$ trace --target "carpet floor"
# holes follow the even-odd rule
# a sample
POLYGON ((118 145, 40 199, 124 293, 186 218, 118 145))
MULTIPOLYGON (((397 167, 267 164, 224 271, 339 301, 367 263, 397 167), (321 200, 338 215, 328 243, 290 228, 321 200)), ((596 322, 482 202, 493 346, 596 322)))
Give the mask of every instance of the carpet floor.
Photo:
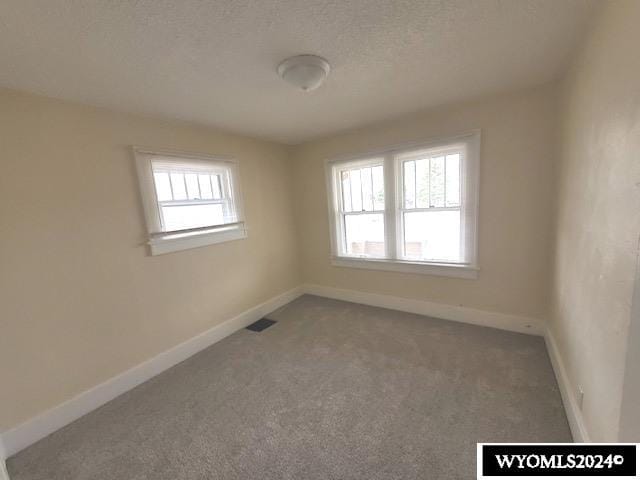
POLYGON ((550 362, 542 338, 305 295, 268 316, 278 323, 259 333, 243 329, 58 431, 7 460, 12 480, 73 480, 336 479, 475 479, 476 442, 571 442, 571 436, 550 362))

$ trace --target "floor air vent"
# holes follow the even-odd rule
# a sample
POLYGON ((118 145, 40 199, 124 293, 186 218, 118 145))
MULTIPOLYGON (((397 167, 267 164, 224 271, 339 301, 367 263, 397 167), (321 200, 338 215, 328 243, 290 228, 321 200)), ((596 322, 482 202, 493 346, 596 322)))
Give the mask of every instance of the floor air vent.
POLYGON ((253 323, 247 327, 245 328, 248 330, 256 332, 260 332, 271 326, 276 323, 276 321, 265 318, 263 318, 253 323))

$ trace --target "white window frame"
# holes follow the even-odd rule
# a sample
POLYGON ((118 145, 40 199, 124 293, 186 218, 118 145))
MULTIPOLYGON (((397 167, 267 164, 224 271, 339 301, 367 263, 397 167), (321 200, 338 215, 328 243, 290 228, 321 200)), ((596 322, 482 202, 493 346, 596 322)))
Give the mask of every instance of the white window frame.
MULTIPOLYGON (((190 153, 172 150, 157 150, 146 147, 132 146, 134 154, 146 224, 151 255, 157 255, 235 240, 247 238, 247 228, 244 220, 242 196, 240 188, 239 167, 237 160, 230 158, 198 153, 190 153), (160 203, 157 198, 152 166, 152 161, 161 161, 192 164, 195 169, 201 168, 210 171, 220 170, 229 173, 229 183, 222 182, 221 189, 222 196, 231 200, 236 215, 235 222, 196 228, 168 231, 163 231, 160 203)), ((217 199, 207 203, 218 203, 217 199)))
MULTIPOLYGON (((344 211, 341 198, 336 198, 335 225, 338 233, 335 237, 336 245, 336 252, 339 252, 338 256, 348 257, 345 251, 346 246, 341 243, 345 238, 345 217, 349 215, 370 214, 382 214, 384 219, 384 214, 386 210, 386 204, 384 211, 377 210, 357 212, 352 211, 348 212, 344 211)), ((385 160, 384 157, 374 157, 372 158, 341 162, 342 170, 347 169, 372 166, 384 165, 385 160)), ((340 179, 337 178, 334 180, 339 183, 340 179)), ((366 257, 372 259, 381 257, 366 257)), ((388 253, 384 256, 389 256, 388 253)), ((386 230, 385 232, 386 239, 386 230)))
POLYGON ((403 144, 375 151, 329 159, 325 163, 327 193, 329 213, 331 256, 330 260, 333 266, 444 276, 471 279, 476 279, 479 273, 478 248, 479 174, 480 168, 480 130, 474 130, 456 136, 403 144), (464 250, 465 263, 454 263, 408 260, 402 259, 402 237, 403 183, 402 162, 422 150, 434 151, 439 149, 446 150, 457 148, 462 151, 460 162, 461 174, 460 194, 461 198, 461 246, 464 250), (384 168, 385 208, 384 217, 386 258, 347 255, 341 244, 344 234, 341 218, 339 194, 341 189, 337 186, 339 169, 352 166, 367 165, 375 159, 382 159, 384 168))

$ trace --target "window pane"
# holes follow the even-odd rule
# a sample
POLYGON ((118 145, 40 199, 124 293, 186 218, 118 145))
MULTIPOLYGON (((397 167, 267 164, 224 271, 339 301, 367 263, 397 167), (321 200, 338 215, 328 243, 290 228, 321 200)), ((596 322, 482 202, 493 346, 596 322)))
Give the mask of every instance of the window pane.
POLYGON ((210 175, 198 175, 198 181, 200 189, 202 199, 213 199, 212 189, 210 181, 210 175))
POLYGON ((159 201, 168 201, 172 200, 172 195, 169 177, 169 173, 154 173, 154 179, 156 191, 157 199, 159 201))
POLYGON ((351 198, 353 211, 362 211, 362 202, 361 179, 361 173, 359 169, 350 171, 351 187, 351 198))
POLYGON ((404 246, 405 258, 419 260, 435 260, 453 262, 461 262, 460 251, 460 211, 438 211, 434 212, 404 212, 404 246))
POLYGON ((221 189, 221 180, 219 175, 210 175, 210 179, 212 187, 213 198, 216 199, 220 199, 222 198, 221 189))
POLYGON ((429 208, 429 159, 423 159, 415 161, 416 169, 416 207, 421 208, 429 208))
POLYGON ((201 199, 199 188, 197 174, 185 174, 185 178, 187 189, 188 199, 201 199))
POLYGON ((181 173, 175 173, 171 172, 170 175, 171 180, 171 184, 173 191, 173 200, 186 200, 187 196, 186 195, 186 190, 184 180, 184 175, 181 173))
POLYGON ((360 255, 378 257, 385 257, 384 222, 383 214, 378 213, 376 214, 345 215, 345 234, 346 250, 348 255, 360 255))
POLYGON ((444 207, 444 190, 445 186, 444 179, 444 156, 432 157, 430 164, 430 207, 444 207))
POLYGON ((351 187, 349 171, 341 171, 342 185, 343 207, 344 211, 348 212, 352 211, 351 194, 351 187))
POLYGON ((203 227, 213 225, 225 224, 222 205, 218 204, 211 204, 209 205, 162 206, 162 211, 164 223, 163 226, 165 231, 169 231, 192 228, 203 227))
POLYGON ((375 210, 384 210, 385 205, 384 196, 384 187, 383 166, 377 166, 372 168, 373 185, 374 207, 375 210))
POLYGON ((403 163, 404 169, 404 204, 405 208, 415 208, 415 161, 408 161, 403 163))
POLYGON ((453 154, 451 155, 447 155, 446 160, 446 206, 460 206, 460 154, 453 154))
POLYGON ((361 173, 362 191, 363 204, 362 208, 366 211, 373 211, 373 201, 372 178, 372 169, 368 167, 361 169, 361 173))

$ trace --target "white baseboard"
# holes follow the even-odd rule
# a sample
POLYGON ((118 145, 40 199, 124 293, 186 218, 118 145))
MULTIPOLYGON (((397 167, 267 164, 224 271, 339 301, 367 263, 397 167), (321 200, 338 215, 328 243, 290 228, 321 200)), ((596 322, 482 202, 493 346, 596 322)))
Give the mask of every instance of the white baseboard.
POLYGON ((423 315, 448 320, 507 330, 522 333, 543 336, 544 332, 543 322, 537 319, 514 315, 494 312, 421 300, 411 299, 387 295, 370 293, 311 284, 301 286, 304 293, 373 306, 423 315))
POLYGON ((4 439, 0 438, 0 480, 9 480, 9 477, 5 461, 8 455, 7 455, 3 440, 4 439))
POLYGON ((419 300, 408 299, 399 297, 308 284, 302 286, 303 292, 309 294, 346 301, 407 312, 449 320, 473 324, 535 335, 543 335, 555 375, 559 386, 564 407, 574 441, 580 443, 587 443, 591 441, 577 400, 568 378, 565 368, 556 343, 550 330, 539 320, 525 317, 479 310, 419 300))
POLYGON ((10 480, 9 477, 5 462, 4 460, 0 460, 0 480, 10 480))
POLYGON ((297 287, 250 309, 227 321, 214 327, 98 385, 10 430, 0 433, 0 449, 4 444, 4 455, 0 460, 7 458, 122 394, 235 332, 256 321, 271 312, 290 302, 302 294, 302 290, 297 287))
MULTIPOLYGON (((288 291, 244 312, 239 315, 148 360, 100 384, 0 435, 0 480, 7 480, 3 460, 140 384, 286 304, 305 293, 357 303, 424 315, 443 319, 535 335, 546 335, 542 321, 536 319, 420 300, 336 288, 310 284, 306 284, 288 291)), ((546 334, 547 344, 560 387, 574 437, 578 441, 587 441, 586 431, 574 398, 569 392, 565 374, 553 340, 546 334)))
POLYGON ((9 477, 5 461, 8 455, 7 455, 3 440, 0 435, 0 480, 9 480, 9 477))
POLYGON ((545 341, 551 362, 554 370, 561 394, 562 399, 574 442, 581 443, 587 443, 591 441, 584 420, 579 404, 572 387, 565 367, 556 342, 550 329, 547 328, 545 332, 545 341))

